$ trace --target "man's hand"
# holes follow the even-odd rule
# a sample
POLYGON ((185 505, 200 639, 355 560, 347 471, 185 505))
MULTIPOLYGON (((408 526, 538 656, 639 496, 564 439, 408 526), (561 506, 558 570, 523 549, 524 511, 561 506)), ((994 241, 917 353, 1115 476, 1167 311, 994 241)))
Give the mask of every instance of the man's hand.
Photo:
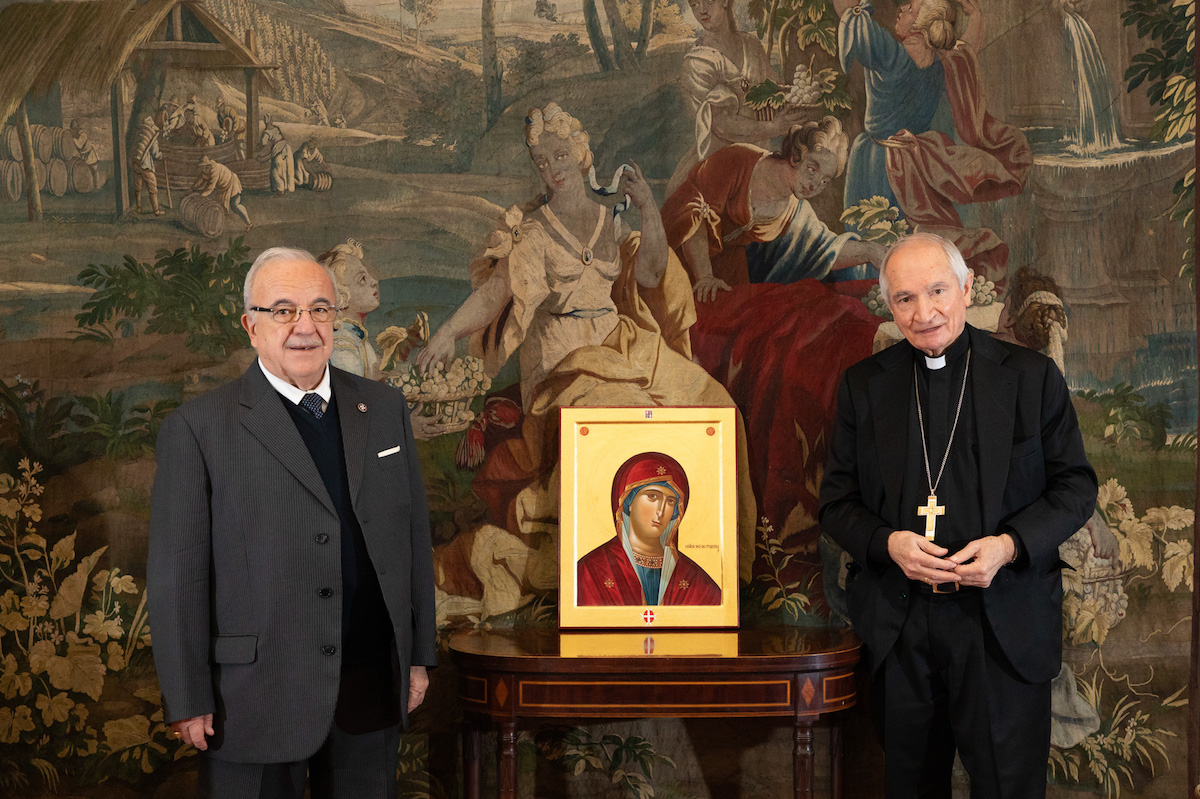
POLYGON ((909 579, 932 584, 960 581, 960 576, 955 571, 957 563, 945 557, 949 551, 913 531, 897 530, 889 535, 887 542, 889 556, 898 565, 909 579))
POLYGON ((1008 533, 984 537, 971 542, 949 559, 957 565, 956 572, 963 585, 984 588, 989 587, 996 573, 1012 560, 1016 551, 1014 543, 1008 533))
POLYGON ((408 705, 407 709, 410 713, 423 702, 429 685, 429 677, 425 666, 411 666, 410 671, 408 705))
POLYGON ((183 742, 203 751, 208 748, 206 737, 214 734, 212 723, 214 714, 210 714, 177 721, 170 724, 175 733, 176 737, 180 738, 183 742))

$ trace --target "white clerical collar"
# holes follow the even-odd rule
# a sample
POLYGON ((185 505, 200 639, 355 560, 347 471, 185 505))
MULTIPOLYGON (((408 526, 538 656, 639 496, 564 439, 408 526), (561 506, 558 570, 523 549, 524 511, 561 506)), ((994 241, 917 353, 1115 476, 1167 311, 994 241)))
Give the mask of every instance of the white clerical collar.
MULTIPOLYGON (((260 358, 257 362, 264 375, 275 390, 286 399, 294 404, 298 405, 307 392, 285 381, 272 373, 265 367, 260 358)), ((331 388, 329 368, 327 364, 323 376, 319 384, 312 391, 320 395, 323 401, 328 403, 331 397, 331 388)))
POLYGON ((946 366, 946 358, 944 354, 942 356, 936 357, 924 356, 927 368, 931 370, 940 370, 946 366))

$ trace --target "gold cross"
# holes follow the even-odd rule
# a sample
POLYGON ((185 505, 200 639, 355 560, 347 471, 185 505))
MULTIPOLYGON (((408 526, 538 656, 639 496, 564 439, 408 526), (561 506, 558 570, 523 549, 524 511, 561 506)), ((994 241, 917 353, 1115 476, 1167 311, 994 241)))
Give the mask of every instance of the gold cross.
POLYGON ((917 510, 918 515, 926 518, 925 536, 928 540, 933 541, 935 537, 935 531, 936 517, 940 516, 945 514, 945 506, 937 505, 937 498, 936 494, 930 494, 928 498, 928 504, 924 506, 919 506, 917 510))

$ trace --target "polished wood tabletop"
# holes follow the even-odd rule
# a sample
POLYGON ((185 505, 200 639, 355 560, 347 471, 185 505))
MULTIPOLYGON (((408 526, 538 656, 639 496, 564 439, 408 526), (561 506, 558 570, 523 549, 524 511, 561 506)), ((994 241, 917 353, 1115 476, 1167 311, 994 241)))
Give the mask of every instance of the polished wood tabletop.
MULTIPOLYGON (((784 627, 720 631, 636 630, 596 632, 537 629, 458 632, 449 645, 459 671, 459 697, 467 717, 464 727, 464 760, 468 798, 479 799, 479 722, 500 725, 500 797, 516 799, 516 725, 525 718, 792 717, 795 725, 793 756, 796 798, 813 796, 812 725, 821 717, 851 707, 856 699, 854 671, 859 659, 859 641, 850 629, 838 627, 784 627)), ((832 795, 841 794, 840 723, 831 715, 832 795)))

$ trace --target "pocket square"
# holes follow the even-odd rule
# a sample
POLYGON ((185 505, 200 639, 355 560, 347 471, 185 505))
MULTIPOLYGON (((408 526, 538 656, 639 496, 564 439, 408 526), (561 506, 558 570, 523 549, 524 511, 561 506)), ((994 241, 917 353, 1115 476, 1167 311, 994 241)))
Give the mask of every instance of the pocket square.
POLYGON ((378 458, 384 458, 397 453, 400 451, 401 447, 398 445, 378 452, 377 455, 378 458))

